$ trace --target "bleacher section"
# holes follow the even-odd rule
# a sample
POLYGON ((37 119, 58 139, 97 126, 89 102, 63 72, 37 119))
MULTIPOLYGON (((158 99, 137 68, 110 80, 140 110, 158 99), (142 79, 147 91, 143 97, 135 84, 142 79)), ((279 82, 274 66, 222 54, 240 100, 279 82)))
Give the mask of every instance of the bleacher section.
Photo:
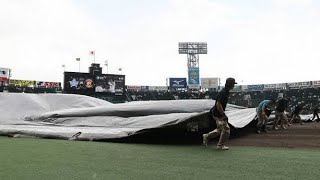
MULTIPOLYGON (((304 102, 304 112, 311 112, 312 108, 320 103, 320 87, 311 87, 309 88, 297 89, 275 90, 253 91, 249 91, 231 92, 230 95, 229 103, 250 108, 257 107, 260 102, 265 99, 269 99, 271 98, 278 99, 284 96, 288 96, 291 97, 291 107, 302 101, 304 102)), ((191 92, 183 91, 185 92, 175 91, 168 91, 164 92, 152 91, 147 91, 130 91, 126 92, 131 96, 133 101, 165 100, 188 99, 216 99, 218 92, 212 92, 208 91, 204 92, 191 92)))
MULTIPOLYGON (((320 103, 320 85, 319 81, 310 81, 310 83, 289 83, 283 85, 281 89, 273 88, 269 85, 261 85, 257 86, 253 85, 238 86, 235 91, 231 92, 230 95, 229 103, 250 108, 255 107, 263 100, 272 98, 277 99, 286 96, 291 97, 291 105, 293 106, 302 101, 304 102, 304 111, 307 112, 320 103), (250 89, 250 87, 266 87, 261 90, 254 89, 250 89), (304 85, 308 84, 308 86, 304 85)), ((139 101, 162 100, 192 99, 215 99, 219 91, 188 91, 187 89, 177 90, 164 86, 126 86, 125 95, 124 97, 96 95, 92 94, 91 96, 115 103, 119 103, 127 101, 139 101)), ((0 92, 30 93, 63 93, 61 86, 55 87, 32 87, 21 85, 13 85, 11 84, 7 86, 0 86, 0 92)), ((272 87, 279 87, 276 83, 272 87)))

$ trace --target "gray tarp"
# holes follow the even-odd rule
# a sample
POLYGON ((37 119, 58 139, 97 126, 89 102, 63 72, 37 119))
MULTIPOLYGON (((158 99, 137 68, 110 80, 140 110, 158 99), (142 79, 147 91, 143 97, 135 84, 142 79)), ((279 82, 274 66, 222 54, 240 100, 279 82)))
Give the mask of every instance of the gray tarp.
MULTIPOLYGON (((86 96, 65 94, 35 94, 13 93, 0 93, 0 111, 1 115, 0 124, 0 134, 7 135, 20 134, 38 137, 67 139, 77 132, 82 132, 80 139, 89 140, 94 140, 127 137, 141 130, 163 127, 180 123, 204 114, 214 105, 214 100, 181 100, 159 101, 143 101, 118 104, 113 104, 106 101, 86 96)), ((226 113, 229 117, 229 123, 236 128, 242 128, 251 122, 255 115, 255 109, 251 108, 245 109, 238 106, 228 104, 226 113)))

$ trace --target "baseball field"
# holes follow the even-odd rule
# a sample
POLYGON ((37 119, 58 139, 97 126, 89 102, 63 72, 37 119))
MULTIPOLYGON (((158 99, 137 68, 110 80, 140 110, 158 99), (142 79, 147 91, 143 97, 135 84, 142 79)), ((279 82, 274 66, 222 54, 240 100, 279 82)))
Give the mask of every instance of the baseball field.
POLYGON ((229 179, 320 179, 320 123, 307 123, 303 125, 294 124, 288 130, 272 131, 266 134, 251 134, 231 139, 229 143, 230 151, 215 150, 215 140, 210 143, 208 147, 203 147, 201 143, 188 145, 146 144, 75 141, 45 139, 0 137, 0 179, 107 179, 229 179))

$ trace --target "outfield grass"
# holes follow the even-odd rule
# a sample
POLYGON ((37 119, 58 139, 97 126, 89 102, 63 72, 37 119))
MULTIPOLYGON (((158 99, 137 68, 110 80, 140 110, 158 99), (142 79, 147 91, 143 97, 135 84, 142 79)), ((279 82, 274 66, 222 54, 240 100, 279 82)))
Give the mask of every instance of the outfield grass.
POLYGON ((71 179, 181 179, 295 179, 319 179, 320 175, 320 149, 295 149, 273 148, 233 147, 228 151, 217 151, 213 145, 206 148, 199 145, 159 145, 92 142, 69 141, 63 140, 33 139, 25 139, 0 137, 0 179, 71 179))

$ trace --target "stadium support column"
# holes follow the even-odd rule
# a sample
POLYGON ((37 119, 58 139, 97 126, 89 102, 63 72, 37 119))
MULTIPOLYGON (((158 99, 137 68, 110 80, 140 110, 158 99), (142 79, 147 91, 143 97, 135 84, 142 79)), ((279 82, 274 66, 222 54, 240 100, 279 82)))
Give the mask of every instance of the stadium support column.
POLYGON ((186 55, 188 56, 188 68, 193 67, 199 67, 199 54, 190 54, 186 55))
POLYGON ((201 89, 200 88, 200 81, 199 64, 199 54, 188 54, 188 82, 189 86, 188 86, 190 90, 196 89, 195 90, 201 89))

